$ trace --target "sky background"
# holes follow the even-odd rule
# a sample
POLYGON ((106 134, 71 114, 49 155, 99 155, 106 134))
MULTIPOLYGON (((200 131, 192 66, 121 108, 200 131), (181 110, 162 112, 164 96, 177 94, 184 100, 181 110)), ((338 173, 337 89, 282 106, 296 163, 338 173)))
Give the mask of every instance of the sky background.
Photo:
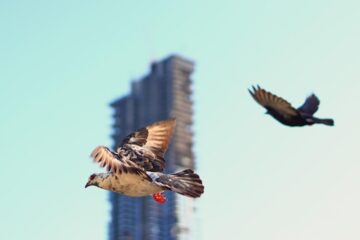
POLYGON ((206 185, 206 193, 196 202, 199 208, 197 229, 204 240, 212 239, 283 240, 317 240, 360 239, 360 159, 359 155, 360 115, 359 107, 360 67, 360 2, 347 0, 314 0, 292 1, 285 0, 219 1, 190 0, 120 1, 79 1, 14 0, 0 2, 0 145, 1 154, 0 239, 58 240, 63 239, 106 239, 110 211, 107 192, 94 188, 84 189, 88 176, 99 169, 88 156, 96 145, 112 145, 111 138, 112 112, 108 103, 129 91, 130 81, 148 73, 150 62, 162 59, 175 53, 195 61, 196 67, 193 76, 195 119, 195 150, 198 171, 206 185), (298 106, 314 91, 322 101, 317 116, 335 118, 335 127, 317 126, 298 128, 285 127, 274 120, 251 98, 246 90, 253 84, 258 84, 298 106))

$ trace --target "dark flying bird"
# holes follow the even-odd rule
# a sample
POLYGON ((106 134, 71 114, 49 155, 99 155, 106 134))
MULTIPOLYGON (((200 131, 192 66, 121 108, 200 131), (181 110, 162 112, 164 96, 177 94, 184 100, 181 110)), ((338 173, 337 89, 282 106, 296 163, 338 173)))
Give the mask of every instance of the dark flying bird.
POLYGON ((146 127, 137 130, 126 137, 115 153, 105 146, 100 146, 94 149, 91 155, 95 162, 99 163, 101 167, 107 167, 107 173, 91 174, 85 187, 93 185, 108 190, 129 196, 138 197, 142 196, 153 195, 154 199, 161 203, 165 201, 164 196, 160 194, 165 190, 169 190, 190 197, 195 198, 199 197, 204 191, 204 187, 199 176, 190 169, 171 174, 167 174, 163 173, 165 164, 164 155, 167 149, 176 123, 175 119, 167 120, 156 122, 146 127))
POLYGON ((253 85, 252 91, 249 89, 250 94, 255 100, 258 103, 262 106, 267 109, 267 114, 269 114, 284 125, 293 126, 297 126, 312 125, 316 123, 319 123, 331 126, 335 125, 333 119, 320 119, 313 116, 313 115, 318 109, 320 102, 318 98, 313 94, 308 97, 305 101, 303 105, 296 109, 288 102, 282 98, 275 95, 257 86, 256 89, 253 85))

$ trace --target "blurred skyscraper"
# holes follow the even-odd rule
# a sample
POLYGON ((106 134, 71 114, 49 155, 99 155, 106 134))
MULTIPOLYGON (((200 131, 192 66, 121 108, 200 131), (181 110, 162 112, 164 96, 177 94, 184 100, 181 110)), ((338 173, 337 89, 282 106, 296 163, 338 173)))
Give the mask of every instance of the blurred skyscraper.
MULTIPOLYGON (((111 106, 114 110, 114 121, 113 130, 114 150, 125 136, 137 129, 159 120, 176 117, 177 125, 170 145, 165 156, 167 173, 178 171, 185 168, 194 168, 192 120, 193 116, 191 93, 191 80, 190 76, 193 71, 194 66, 193 62, 177 56, 171 56, 161 61, 152 64, 150 74, 137 81, 132 82, 131 93, 113 102, 111 106)), ((192 226, 194 209, 193 199, 167 192, 167 202, 161 205, 155 202, 151 197, 133 198, 110 192, 111 212, 111 221, 109 227, 109 240, 116 240, 177 240, 190 239, 193 234, 192 226)))

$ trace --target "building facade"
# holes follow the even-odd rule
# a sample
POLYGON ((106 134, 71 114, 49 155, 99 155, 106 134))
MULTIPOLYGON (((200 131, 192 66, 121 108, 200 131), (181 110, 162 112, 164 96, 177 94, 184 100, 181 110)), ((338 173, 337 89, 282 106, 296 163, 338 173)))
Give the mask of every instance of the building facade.
MULTIPOLYGON (((131 93, 111 103, 111 106, 114 110, 114 121, 112 137, 114 141, 114 150, 120 144, 122 139, 135 130, 157 121, 175 117, 177 121, 176 127, 169 147, 165 156, 166 164, 165 172, 169 173, 188 168, 194 168, 193 139, 192 123, 193 117, 191 81, 190 77, 194 68, 194 63, 178 56, 170 56, 162 61, 153 63, 149 74, 139 80, 132 82, 131 93)), ((177 195, 171 192, 166 192, 167 202, 163 204, 158 204, 150 197, 134 198, 110 192, 111 218, 109 226, 109 240, 185 240, 192 239, 193 233, 192 224, 194 212, 194 200, 186 197, 177 195)))

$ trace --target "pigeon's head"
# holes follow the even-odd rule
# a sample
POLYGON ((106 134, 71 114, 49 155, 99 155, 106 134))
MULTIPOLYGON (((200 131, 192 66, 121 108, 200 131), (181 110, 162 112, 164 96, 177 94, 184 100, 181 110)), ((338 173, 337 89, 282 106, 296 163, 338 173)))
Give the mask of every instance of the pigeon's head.
POLYGON ((93 185, 98 186, 100 181, 102 180, 100 179, 99 175, 94 173, 95 174, 90 175, 90 176, 87 183, 86 182, 85 188, 89 187, 87 186, 91 186, 93 185))

